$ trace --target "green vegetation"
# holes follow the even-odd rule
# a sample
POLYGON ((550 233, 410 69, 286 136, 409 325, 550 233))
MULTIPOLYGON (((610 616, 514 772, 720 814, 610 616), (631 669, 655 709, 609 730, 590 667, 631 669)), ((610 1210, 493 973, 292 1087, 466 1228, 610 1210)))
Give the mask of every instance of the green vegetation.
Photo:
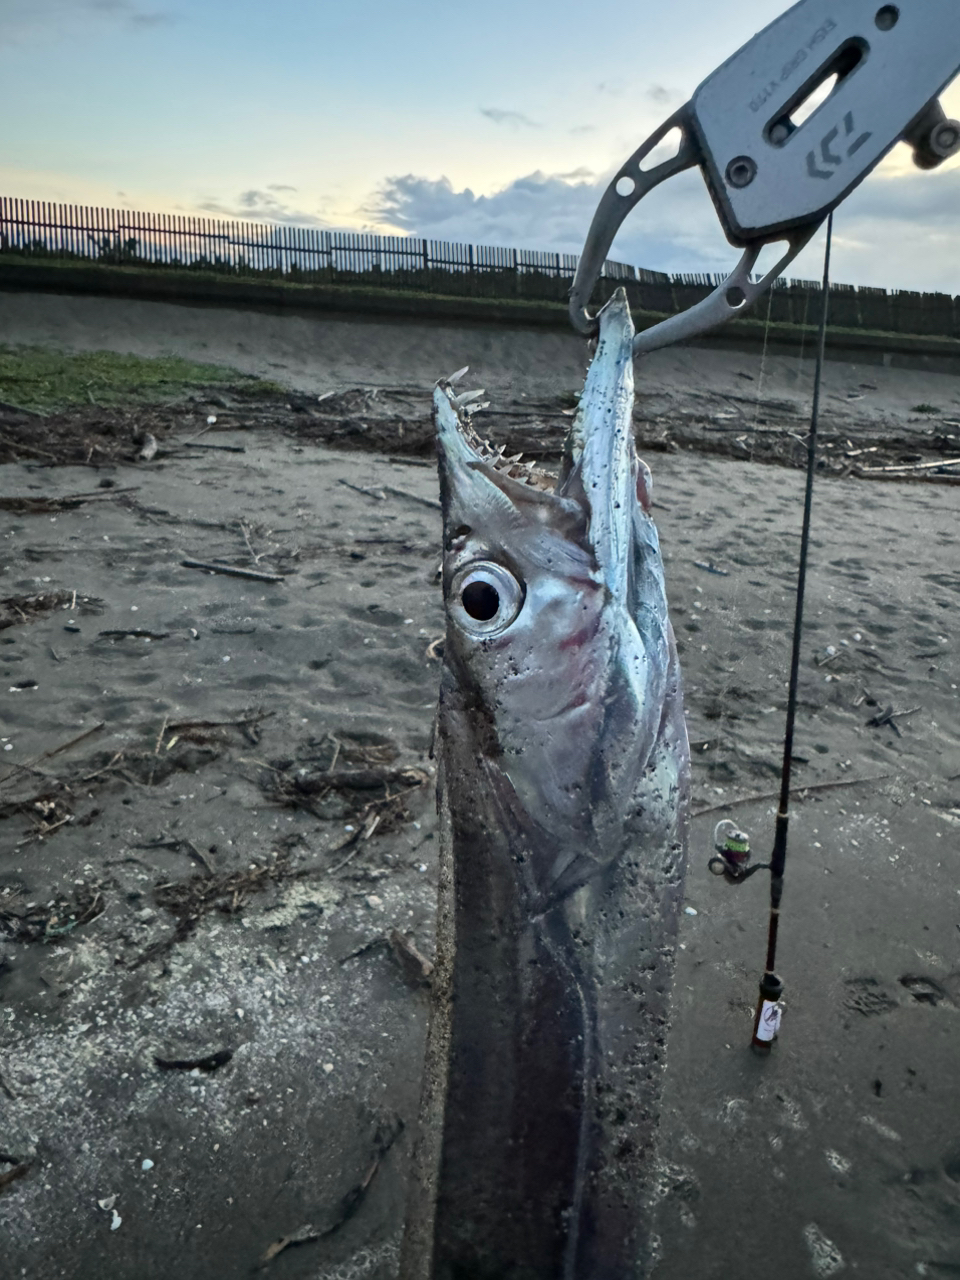
POLYGON ((277 395, 282 389, 275 383, 250 377, 224 367, 192 361, 173 356, 151 358, 100 351, 72 355, 39 347, 0 347, 0 403, 41 411, 49 411, 94 403, 102 406, 176 401, 190 392, 212 389, 236 391, 246 397, 277 395))
POLYGON ((939 408, 926 402, 924 402, 914 406, 911 411, 915 413, 928 414, 934 414, 940 412, 939 408))

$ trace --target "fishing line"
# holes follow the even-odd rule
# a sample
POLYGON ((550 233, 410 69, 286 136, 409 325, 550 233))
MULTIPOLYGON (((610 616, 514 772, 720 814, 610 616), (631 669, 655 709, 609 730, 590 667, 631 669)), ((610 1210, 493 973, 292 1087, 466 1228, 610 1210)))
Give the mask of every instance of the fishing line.
POLYGON ((829 304, 829 274, 832 239, 833 215, 831 211, 827 221, 820 316, 810 426, 807 442, 807 462, 789 681, 784 738, 780 793, 771 861, 770 911, 765 969, 760 985, 760 996, 754 1022, 753 1046, 762 1051, 769 1050, 779 1027, 780 1007, 783 985, 775 973, 776 952, 788 837, 790 787, 799 673, 805 588, 808 559, 821 385, 829 304))

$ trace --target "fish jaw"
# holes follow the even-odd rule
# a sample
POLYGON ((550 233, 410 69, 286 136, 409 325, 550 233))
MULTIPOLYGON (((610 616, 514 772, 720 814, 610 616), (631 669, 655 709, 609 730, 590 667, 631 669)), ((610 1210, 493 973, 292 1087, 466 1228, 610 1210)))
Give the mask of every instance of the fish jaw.
POLYGON ((638 502, 638 467, 632 427, 634 388, 632 344, 635 332, 624 289, 618 289, 600 313, 600 335, 566 446, 566 473, 559 488, 562 493, 577 494, 589 512, 590 540, 606 586, 615 599, 627 606, 632 542, 632 514, 638 502))
POLYGON ((488 764, 488 785, 499 796, 500 816, 526 831, 531 911, 584 883, 619 855, 626 818, 660 732, 666 692, 674 665, 657 531, 646 509, 650 476, 636 458, 632 428, 632 323, 625 297, 620 290, 600 314, 600 339, 567 445, 564 473, 554 492, 546 492, 508 473, 473 431, 451 386, 440 383, 434 395, 444 527, 443 585, 447 614, 445 687, 466 697, 484 726, 484 746, 475 748, 488 764), (466 591, 491 589, 505 610, 482 620, 470 616, 466 591))

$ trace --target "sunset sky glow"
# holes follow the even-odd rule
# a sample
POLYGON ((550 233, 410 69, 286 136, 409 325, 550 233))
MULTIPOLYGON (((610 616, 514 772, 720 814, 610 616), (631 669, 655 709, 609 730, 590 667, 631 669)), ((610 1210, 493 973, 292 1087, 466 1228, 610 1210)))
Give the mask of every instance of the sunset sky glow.
MULTIPOLYGON (((608 177, 658 123, 687 99, 703 77, 785 7, 780 0, 743 0, 725 9, 702 0, 675 0, 669 5, 598 0, 588 7, 565 0, 492 0, 475 7, 411 0, 402 6, 369 0, 340 5, 321 0, 74 0, 5 0, 0 9, 0 90, 7 129, 0 146, 0 194, 47 200, 431 236, 435 238, 577 252, 608 177)), ((834 276, 855 283, 960 293, 960 158, 921 174, 901 146, 841 208, 836 221, 834 276)), ((724 270, 738 257, 724 239, 699 175, 692 173, 665 184, 628 219, 611 256, 670 271, 724 270)), ((789 273, 817 277, 821 250, 816 240, 789 273)), ((960 83, 943 98, 949 114, 960 115, 960 83)))

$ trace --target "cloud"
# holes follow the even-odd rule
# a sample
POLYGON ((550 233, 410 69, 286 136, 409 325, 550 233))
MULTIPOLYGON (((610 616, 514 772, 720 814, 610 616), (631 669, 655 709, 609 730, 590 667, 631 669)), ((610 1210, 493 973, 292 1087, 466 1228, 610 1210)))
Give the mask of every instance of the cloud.
POLYGON ((241 193, 232 201, 225 201, 215 198, 207 198, 196 207, 219 218, 244 220, 321 228, 325 228, 330 225, 318 216, 292 206, 279 199, 275 193, 282 191, 295 191, 296 188, 280 184, 275 184, 263 189, 249 189, 241 193))
MULTIPOLYGON (((388 179, 363 211, 375 224, 402 233, 451 241, 579 253, 594 213, 611 176, 580 169, 565 174, 536 172, 517 179, 491 194, 477 194, 468 187, 457 191, 447 178, 432 179, 411 174, 388 179)), ((885 287, 940 291, 960 296, 960 167, 934 173, 874 174, 837 211, 833 277, 840 281, 885 287)), ((727 244, 699 173, 685 172, 655 190, 625 221, 609 254, 613 259, 669 272, 725 271, 733 268, 740 252, 727 244)), ((819 278, 822 242, 812 244, 787 271, 789 276, 819 278)))
POLYGON ((581 125, 575 126, 569 129, 569 133, 573 135, 579 135, 596 132, 597 126, 590 124, 581 125))
POLYGON ((0 7, 0 44, 15 44, 36 39, 63 39, 77 32, 89 30, 93 24, 106 22, 133 31, 167 25, 177 20, 177 15, 169 10, 143 6, 133 0, 4 0, 0 7))
POLYGON ((486 117, 496 124, 507 124, 514 128, 522 127, 535 128, 540 128, 540 125, 521 112, 490 107, 491 108, 480 108, 480 114, 486 117))
POLYGON ((943 292, 960 297, 960 229, 956 212, 960 205, 960 166, 925 174, 914 169, 901 174, 879 172, 870 176, 835 212, 835 248, 833 274, 836 279, 884 287, 943 292))
POLYGON ((658 105, 665 105, 669 103, 676 97, 680 96, 676 91, 668 89, 660 84, 655 84, 646 89, 646 96, 654 103, 658 105))
MULTIPOLYGON (((447 178, 429 179, 411 174, 387 180, 365 210, 375 221, 404 233, 430 238, 565 252, 579 252, 596 208, 609 179, 582 168, 563 174, 533 173, 517 179, 492 195, 476 195, 469 187, 457 192, 447 178)), ((686 194, 680 193, 666 213, 652 219, 628 221, 611 257, 670 271, 723 269, 715 264, 716 254, 707 263, 701 245, 712 237, 723 245, 708 198, 702 188, 691 201, 689 182, 686 194)))

